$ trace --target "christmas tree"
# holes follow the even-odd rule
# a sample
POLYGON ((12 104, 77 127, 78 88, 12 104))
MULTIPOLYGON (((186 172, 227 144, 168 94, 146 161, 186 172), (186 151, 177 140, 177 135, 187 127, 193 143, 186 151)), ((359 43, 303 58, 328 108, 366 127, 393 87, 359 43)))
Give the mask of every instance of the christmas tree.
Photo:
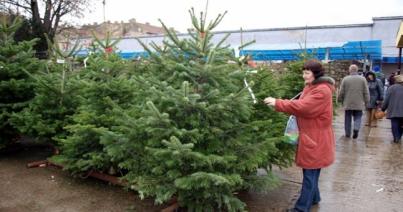
POLYGON ((176 197, 180 205, 191 211, 204 211, 224 210, 233 211, 244 210, 245 204, 234 195, 237 190, 255 188, 268 189, 274 185, 274 177, 270 174, 263 176, 256 176, 258 168, 266 169, 271 165, 287 166, 292 156, 292 146, 282 143, 281 132, 270 132, 271 120, 265 120, 253 115, 255 111, 252 98, 244 82, 249 72, 237 63, 239 59, 234 56, 232 49, 224 45, 227 34, 219 43, 212 43, 213 31, 225 15, 220 15, 213 21, 207 24, 205 14, 201 13, 199 20, 191 9, 190 12, 194 29, 189 31, 189 38, 181 39, 171 30, 162 23, 167 33, 167 38, 162 47, 151 43, 152 51, 147 45, 142 44, 150 56, 145 67, 132 77, 138 84, 136 102, 131 108, 120 107, 114 100, 109 103, 113 106, 115 126, 101 129, 102 134, 101 141, 104 149, 112 161, 117 162, 121 170, 125 170, 124 178, 142 197, 149 196, 155 197, 157 203, 162 203, 176 197), (281 137, 271 137, 276 135, 281 137))
POLYGON ((1 148, 10 143, 19 133, 11 124, 10 119, 14 113, 18 112, 25 108, 34 96, 34 89, 35 81, 28 75, 36 73, 40 68, 41 64, 34 56, 33 46, 37 40, 17 42, 14 39, 14 34, 21 25, 21 21, 18 19, 14 19, 14 21, 10 23, 5 21, 0 24, 0 124, 0 148, 1 148))
POLYGON ((116 43, 105 43, 96 37, 93 46, 96 48, 92 54, 88 56, 87 67, 78 72, 78 79, 74 81, 79 91, 74 98, 78 101, 78 106, 71 117, 71 122, 65 127, 66 133, 66 137, 58 139, 61 146, 61 150, 60 155, 54 156, 51 160, 57 163, 63 164, 65 169, 70 171, 75 174, 96 170, 102 172, 114 169, 114 165, 110 158, 104 151, 104 147, 100 140, 100 131, 105 128, 108 129, 115 125, 114 117, 109 102, 115 102, 120 106, 125 108, 133 104, 133 96, 135 96, 136 86, 135 81, 129 79, 130 75, 127 70, 127 63, 123 60, 113 51, 108 50, 106 51, 104 45, 113 50, 116 43))
POLYGON ((54 144, 56 139, 66 136, 63 128, 71 122, 70 116, 74 114, 79 102, 77 98, 80 88, 79 78, 78 74, 79 70, 73 70, 73 64, 75 61, 75 54, 78 49, 78 42, 68 51, 62 51, 59 47, 48 40, 50 60, 46 63, 46 69, 42 70, 35 74, 30 76, 36 81, 35 88, 35 96, 26 108, 15 114, 11 119, 12 124, 21 132, 28 136, 44 140, 51 139, 54 144))

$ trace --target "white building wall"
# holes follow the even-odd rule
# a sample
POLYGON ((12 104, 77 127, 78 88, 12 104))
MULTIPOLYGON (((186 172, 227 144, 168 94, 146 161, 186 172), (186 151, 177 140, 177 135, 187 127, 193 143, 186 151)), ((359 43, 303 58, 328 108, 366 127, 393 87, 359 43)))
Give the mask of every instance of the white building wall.
POLYGON ((384 17, 386 18, 374 18, 373 20, 374 22, 372 39, 377 40, 382 40, 382 56, 385 57, 398 57, 398 50, 396 47, 396 38, 400 24, 403 19, 403 17, 397 18, 391 19, 393 18, 384 17))
MULTIPOLYGON (((275 29, 265 29, 243 31, 242 36, 239 30, 224 32, 216 32, 212 42, 218 43, 228 32, 232 33, 225 43, 230 45, 235 48, 241 45, 241 36, 244 43, 252 40, 256 40, 256 45, 262 45, 295 46, 304 45, 305 37, 308 44, 322 43, 344 43, 350 41, 377 40, 382 40, 382 51, 383 57, 398 57, 398 51, 395 45, 396 34, 401 21, 403 20, 403 16, 389 17, 374 18, 372 24, 358 24, 346 25, 307 27, 279 28, 275 29)), ((135 52, 144 51, 140 44, 133 38, 124 38, 117 46, 122 52, 135 52)), ((147 44, 153 41, 160 46, 163 40, 163 36, 150 36, 148 37, 139 37, 143 42, 147 44)), ((89 43, 89 38, 82 39, 83 43, 89 43)), ((182 38, 187 37, 186 33, 178 36, 182 38)))

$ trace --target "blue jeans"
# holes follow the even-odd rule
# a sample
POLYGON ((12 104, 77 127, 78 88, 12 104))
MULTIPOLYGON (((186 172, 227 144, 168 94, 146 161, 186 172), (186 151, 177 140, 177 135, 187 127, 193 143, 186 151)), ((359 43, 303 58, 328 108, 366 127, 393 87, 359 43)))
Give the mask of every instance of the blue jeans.
POLYGON ((360 110, 345 110, 345 134, 348 138, 351 134, 351 128, 352 116, 354 121, 353 130, 355 130, 359 131, 360 127, 361 127, 361 123, 363 112, 360 110))
POLYGON ((400 140, 402 138, 403 130, 403 118, 391 118, 391 123, 392 133, 395 141, 396 140, 400 140))
POLYGON ((312 204, 316 204, 321 200, 320 195, 318 184, 321 169, 303 169, 303 179, 302 188, 300 196, 295 205, 295 210, 298 211, 309 212, 312 205, 312 204))

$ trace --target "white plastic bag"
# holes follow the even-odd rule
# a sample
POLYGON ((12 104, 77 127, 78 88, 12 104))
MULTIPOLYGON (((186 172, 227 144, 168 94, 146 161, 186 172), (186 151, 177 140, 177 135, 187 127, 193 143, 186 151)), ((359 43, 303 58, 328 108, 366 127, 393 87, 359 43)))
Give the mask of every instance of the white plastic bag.
POLYGON ((296 116, 292 115, 288 119, 286 128, 284 134, 284 135, 286 138, 286 142, 294 145, 298 145, 299 132, 298 127, 297 120, 296 116))
MULTIPOLYGON (((284 134, 284 135, 286 138, 286 142, 287 142, 294 145, 298 145, 299 133, 298 125, 296 116, 292 115, 288 119, 286 128, 284 134)), ((301 96, 302 92, 299 93, 290 100, 300 99, 298 98, 301 96)))

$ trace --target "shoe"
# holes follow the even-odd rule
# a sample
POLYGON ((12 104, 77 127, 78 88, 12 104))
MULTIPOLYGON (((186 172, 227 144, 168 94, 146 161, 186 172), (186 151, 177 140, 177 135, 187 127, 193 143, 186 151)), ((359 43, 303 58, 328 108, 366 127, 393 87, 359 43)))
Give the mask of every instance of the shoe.
POLYGON ((394 139, 393 142, 396 143, 400 143, 400 139, 394 139))
POLYGON ((286 209, 285 212, 299 212, 301 211, 295 208, 289 208, 291 209, 286 209))
POLYGON ((346 138, 350 138, 352 136, 348 135, 345 135, 346 138))
POLYGON ((315 205, 319 204, 320 201, 316 202, 314 202, 313 201, 312 206, 315 205))
POLYGON ((353 130, 353 139, 356 139, 358 136, 358 132, 360 131, 356 130, 353 130))

